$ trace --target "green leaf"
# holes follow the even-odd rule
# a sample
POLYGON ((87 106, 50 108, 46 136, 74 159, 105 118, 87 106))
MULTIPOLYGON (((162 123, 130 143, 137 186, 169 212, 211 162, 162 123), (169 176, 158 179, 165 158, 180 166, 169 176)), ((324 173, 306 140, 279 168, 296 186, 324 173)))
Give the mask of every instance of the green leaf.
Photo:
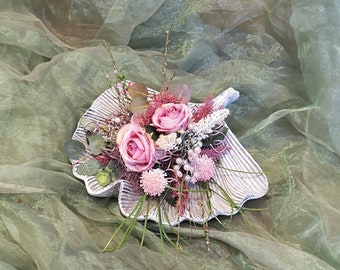
POLYGON ((79 159, 85 152, 85 146, 81 142, 74 140, 70 140, 64 143, 64 152, 66 156, 70 159, 79 159))
POLYGON ((147 103, 146 99, 142 96, 136 96, 136 97, 132 99, 130 104, 129 109, 132 113, 141 115, 147 108, 147 103))
POLYGON ((117 76, 120 81, 124 81, 125 79, 125 75, 123 73, 119 73, 117 76))
POLYGON ((106 144, 101 134, 96 134, 88 137, 89 147, 90 152, 94 155, 98 155, 102 152, 102 148, 105 147, 106 144))
POLYGON ((94 124, 94 121, 90 119, 86 118, 84 118, 84 117, 80 119, 80 123, 84 128, 86 131, 93 132, 97 126, 95 122, 94 124))
POLYGON ((106 165, 105 170, 111 172, 112 174, 112 181, 116 180, 121 177, 122 169, 123 169, 117 160, 113 159, 106 165))
POLYGON ((128 88, 128 92, 131 98, 132 99, 133 99, 139 96, 146 100, 148 95, 148 90, 146 85, 140 82, 137 82, 128 88))
POLYGON ((154 126, 148 125, 149 126, 145 126, 145 130, 149 133, 151 134, 152 133, 156 131, 156 128, 154 126))
POLYGON ((84 163, 79 164, 77 168, 77 173, 81 175, 91 176, 96 174, 98 171, 100 167, 100 165, 98 161, 94 159, 90 159, 84 163))
POLYGON ((146 126, 145 127, 146 132, 150 134, 152 139, 156 142, 159 137, 159 133, 157 132, 155 127, 150 125, 146 126))

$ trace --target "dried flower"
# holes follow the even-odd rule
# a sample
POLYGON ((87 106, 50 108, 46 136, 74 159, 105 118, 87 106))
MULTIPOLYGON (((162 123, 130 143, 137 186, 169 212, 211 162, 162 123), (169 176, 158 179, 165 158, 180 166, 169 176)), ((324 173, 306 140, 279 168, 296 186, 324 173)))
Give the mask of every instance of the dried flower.
POLYGON ((162 193, 163 193, 167 184, 167 180, 165 177, 166 175, 164 171, 158 168, 157 169, 153 169, 148 171, 144 171, 141 176, 140 184, 143 189, 145 193, 151 196, 158 196, 162 193))
POLYGON ((187 202, 189 195, 187 191, 189 188, 183 181, 183 183, 175 182, 174 189, 173 188, 171 197, 176 200, 175 207, 177 208, 179 216, 183 215, 184 212, 187 205, 187 202))
POLYGON ((204 101, 204 103, 198 107, 196 111, 194 113, 192 118, 195 123, 196 123, 203 118, 209 115, 213 110, 213 104, 214 106, 211 95, 209 95, 204 101))
POLYGON ((162 149, 168 151, 172 149, 176 146, 177 142, 177 134, 175 133, 171 133, 166 135, 161 134, 157 140, 156 143, 157 146, 162 149))
POLYGON ((191 162, 193 169, 194 177, 191 177, 191 178, 190 182, 195 183, 197 179, 197 181, 208 181, 213 177, 215 170, 215 164, 212 158, 211 158, 206 155, 195 155, 191 162))
POLYGON ((201 119, 196 123, 194 123, 190 125, 190 129, 195 133, 202 139, 209 137, 210 133, 212 133, 214 127, 223 124, 223 123, 229 114, 229 110, 227 109, 220 109, 222 110, 215 111, 205 117, 201 119))
POLYGON ((103 187, 107 186, 110 182, 110 173, 106 171, 102 170, 99 170, 95 176, 96 180, 97 180, 99 185, 103 187))

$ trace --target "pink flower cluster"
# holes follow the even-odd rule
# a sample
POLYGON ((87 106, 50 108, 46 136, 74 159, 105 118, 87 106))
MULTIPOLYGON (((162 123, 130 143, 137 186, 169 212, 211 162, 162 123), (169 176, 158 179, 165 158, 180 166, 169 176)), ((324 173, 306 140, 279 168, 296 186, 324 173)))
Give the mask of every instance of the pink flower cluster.
MULTIPOLYGON (((116 144, 120 153, 120 157, 125 167, 127 172, 133 172, 139 174, 139 185, 145 193, 151 196, 160 196, 165 190, 168 185, 172 191, 172 197, 181 202, 180 208, 184 211, 187 195, 188 197, 188 185, 208 181, 213 178, 215 171, 215 164, 214 159, 222 155, 223 151, 217 153, 214 149, 222 146, 213 147, 205 146, 204 148, 200 137, 190 129, 190 125, 197 122, 210 114, 213 110, 213 103, 211 97, 205 100, 204 104, 193 109, 189 107, 186 100, 168 91, 164 91, 153 95, 148 102, 144 112, 132 115, 131 120, 120 128, 116 137, 116 144), (186 191, 176 192, 176 189, 186 186, 186 191)), ((186 92, 184 96, 188 96, 186 92)))
MULTIPOLYGON (((151 169, 155 163, 155 144, 150 135, 142 126, 136 123, 128 123, 119 130, 117 137, 117 144, 122 158, 127 168, 132 171, 141 172, 151 169)), ((169 103, 161 105, 158 109, 156 109, 152 117, 152 122, 157 131, 167 134, 174 133, 181 129, 186 129, 189 123, 191 113, 187 106, 183 104, 177 104, 169 103)))

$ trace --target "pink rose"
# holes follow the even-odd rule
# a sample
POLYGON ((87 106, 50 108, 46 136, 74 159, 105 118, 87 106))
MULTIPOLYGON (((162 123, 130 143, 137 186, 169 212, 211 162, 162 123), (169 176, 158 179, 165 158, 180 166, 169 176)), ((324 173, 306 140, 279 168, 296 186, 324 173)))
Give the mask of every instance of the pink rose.
POLYGON ((163 104, 158 108, 156 110, 152 117, 152 121, 157 131, 166 133, 167 134, 175 132, 181 129, 186 129, 188 125, 191 118, 191 112, 188 107, 184 104, 165 103, 167 104, 163 104))
POLYGON ((130 123, 123 126, 119 131, 117 135, 117 143, 119 151, 126 166, 128 170, 139 172, 145 171, 150 169, 154 166, 155 162, 155 146, 153 141, 150 136, 140 125, 134 123, 130 123))

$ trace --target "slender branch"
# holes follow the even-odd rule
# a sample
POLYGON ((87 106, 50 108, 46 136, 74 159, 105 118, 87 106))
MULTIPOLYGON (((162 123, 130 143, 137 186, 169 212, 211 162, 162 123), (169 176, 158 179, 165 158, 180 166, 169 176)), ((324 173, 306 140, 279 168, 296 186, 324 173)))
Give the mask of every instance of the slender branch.
POLYGON ((169 36, 170 32, 169 30, 167 31, 166 32, 166 36, 165 47, 163 55, 162 68, 162 74, 163 84, 165 83, 167 79, 166 77, 166 73, 165 69, 166 71, 167 62, 168 46, 170 42, 169 36))

